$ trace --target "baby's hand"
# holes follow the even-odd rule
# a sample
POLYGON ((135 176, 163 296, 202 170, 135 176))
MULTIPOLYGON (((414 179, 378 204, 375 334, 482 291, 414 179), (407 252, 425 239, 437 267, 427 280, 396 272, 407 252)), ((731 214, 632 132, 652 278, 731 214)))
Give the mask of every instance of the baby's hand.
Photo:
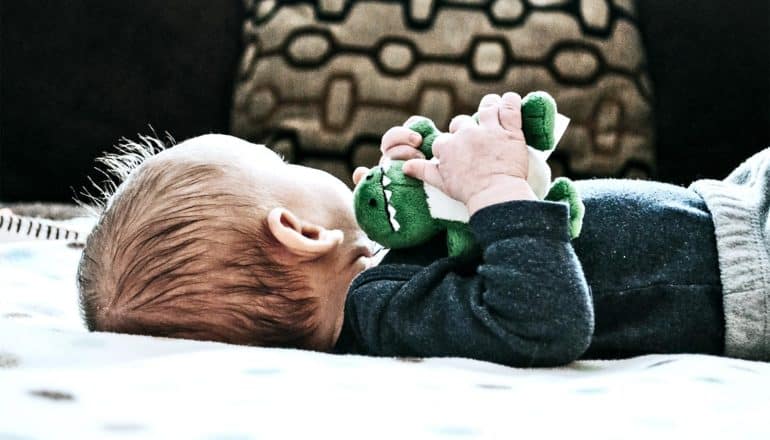
POLYGON ((521 96, 510 92, 503 95, 486 95, 479 104, 479 121, 478 125, 470 116, 459 116, 452 120, 449 134, 442 134, 433 142, 433 155, 439 162, 422 159, 408 160, 403 166, 404 173, 437 187, 451 197, 465 203, 471 214, 487 206, 505 201, 536 198, 526 181, 528 168, 528 152, 521 126, 521 96))
MULTIPOLYGON (((422 117, 416 116, 412 116, 401 126, 395 126, 386 131, 381 140, 380 148, 382 155, 380 162, 387 159, 394 160, 425 159, 425 157, 419 149, 422 143, 422 135, 408 128, 422 117)), ((370 169, 363 167, 357 167, 353 174, 353 181, 356 185, 361 177, 367 174, 370 169)))

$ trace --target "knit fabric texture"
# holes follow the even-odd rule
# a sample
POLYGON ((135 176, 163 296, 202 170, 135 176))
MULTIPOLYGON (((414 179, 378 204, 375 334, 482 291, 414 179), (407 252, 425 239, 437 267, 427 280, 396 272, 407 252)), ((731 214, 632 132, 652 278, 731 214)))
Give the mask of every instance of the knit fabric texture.
POLYGON ((702 196, 713 216, 723 293, 725 320, 725 349, 727 355, 753 360, 770 361, 770 232, 769 214, 770 204, 770 147, 756 154, 744 162, 723 180, 698 180, 689 187, 702 196))

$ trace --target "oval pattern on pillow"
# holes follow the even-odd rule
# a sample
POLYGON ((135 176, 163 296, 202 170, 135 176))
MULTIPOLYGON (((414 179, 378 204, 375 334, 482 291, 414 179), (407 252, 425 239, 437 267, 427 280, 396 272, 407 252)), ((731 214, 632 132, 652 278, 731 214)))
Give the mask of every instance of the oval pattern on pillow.
POLYGON ((245 46, 235 92, 231 124, 232 134, 273 147, 294 162, 325 169, 350 183, 350 174, 356 166, 372 166, 377 162, 379 138, 389 127, 402 124, 412 114, 422 114, 434 120, 445 131, 452 115, 473 113, 481 97, 488 93, 547 91, 557 100, 560 112, 573 120, 551 161, 555 173, 578 178, 595 176, 648 177, 654 173, 654 140, 651 109, 652 91, 634 8, 631 0, 527 1, 303 1, 283 2, 246 0, 249 15, 244 25, 245 46))

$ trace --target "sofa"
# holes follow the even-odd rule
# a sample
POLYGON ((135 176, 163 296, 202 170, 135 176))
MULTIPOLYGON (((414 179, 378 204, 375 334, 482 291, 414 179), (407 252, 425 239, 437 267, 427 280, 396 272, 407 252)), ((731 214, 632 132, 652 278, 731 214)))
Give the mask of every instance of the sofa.
POLYGON ((638 0, 469 2, 389 1, 297 2, 169 0, 122 3, 78 0, 49 4, 43 9, 27 2, 4 2, 2 14, 2 55, 0 113, 0 202, 71 201, 94 177, 93 160, 125 136, 168 133, 178 140, 209 132, 231 133, 275 147, 290 160, 328 170, 345 179, 353 166, 371 164, 376 158, 377 133, 410 113, 423 112, 444 122, 450 114, 470 112, 482 93, 546 88, 574 121, 553 161, 555 172, 576 178, 605 177, 654 178, 682 185, 702 177, 721 178, 751 153, 770 145, 770 90, 768 2, 638 0), (547 40, 553 30, 566 36, 539 60, 535 42, 547 40), (604 87, 600 82, 612 76, 627 77, 626 85, 604 87), (363 58, 348 65, 331 65, 351 54, 363 58), (343 109, 353 99, 358 99, 354 120, 343 109), (446 70, 430 70, 443 58, 450 60, 446 70), (367 43, 365 30, 386 36, 367 43), (271 44, 284 53, 269 58, 271 44), (285 87, 276 102, 275 85, 285 87), (375 77, 359 77, 368 68, 375 77), (467 37, 457 48, 449 43, 467 37), (564 30, 551 23, 565 21, 564 30))

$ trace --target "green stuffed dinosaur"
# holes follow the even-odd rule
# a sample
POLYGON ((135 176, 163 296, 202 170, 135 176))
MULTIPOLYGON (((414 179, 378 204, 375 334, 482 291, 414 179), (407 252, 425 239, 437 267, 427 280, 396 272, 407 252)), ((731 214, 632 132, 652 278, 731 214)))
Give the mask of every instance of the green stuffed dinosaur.
MULTIPOLYGON (((436 188, 421 181, 405 175, 402 170, 403 161, 389 160, 370 170, 358 183, 354 191, 354 210, 359 225, 369 238, 387 248, 406 248, 424 243, 443 230, 447 232, 448 254, 452 256, 475 254, 478 250, 468 224, 469 214, 464 204, 449 197, 436 188)), ((529 150, 528 182, 537 198, 569 204, 570 221, 569 230, 571 238, 577 237, 581 231, 584 207, 572 182, 564 177, 551 182, 551 172, 546 160, 555 147, 568 122, 567 118, 557 113, 555 101, 546 92, 532 92, 522 99, 522 127, 529 150)), ((432 143, 440 133, 432 121, 426 118, 413 123, 410 128, 422 135, 423 141, 419 149, 428 159, 432 158, 432 143)))

